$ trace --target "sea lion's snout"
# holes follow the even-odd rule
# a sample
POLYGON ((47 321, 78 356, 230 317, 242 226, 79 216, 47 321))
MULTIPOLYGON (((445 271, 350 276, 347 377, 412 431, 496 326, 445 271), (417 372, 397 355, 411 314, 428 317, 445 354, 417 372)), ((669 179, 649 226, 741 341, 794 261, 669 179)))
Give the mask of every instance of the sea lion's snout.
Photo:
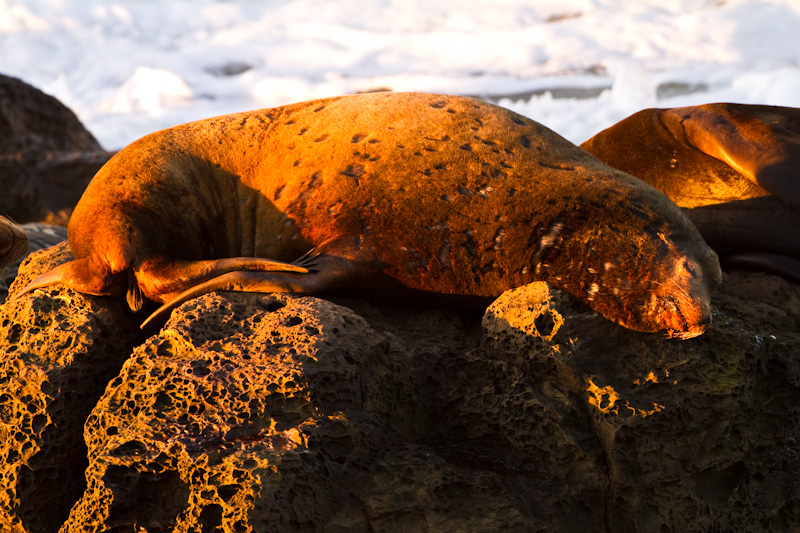
POLYGON ((661 324, 661 329, 666 332, 667 337, 685 340, 696 337, 704 333, 711 323, 711 308, 709 302, 701 298, 689 299, 685 298, 680 300, 673 297, 665 297, 660 309, 657 319, 661 324))
POLYGON ((654 289, 653 312, 653 319, 659 330, 664 331, 668 337, 686 340, 703 334, 712 323, 712 314, 710 300, 711 293, 719 283, 720 273, 718 262, 714 256, 705 269, 691 261, 678 261, 668 282, 654 289))

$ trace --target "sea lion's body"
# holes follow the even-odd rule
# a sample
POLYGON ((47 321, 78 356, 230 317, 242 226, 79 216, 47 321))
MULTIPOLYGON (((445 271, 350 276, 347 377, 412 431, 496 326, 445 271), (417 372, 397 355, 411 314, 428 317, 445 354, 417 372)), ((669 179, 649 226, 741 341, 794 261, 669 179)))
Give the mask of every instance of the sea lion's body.
POLYGON ((328 99, 209 119, 156 132, 123 149, 96 175, 72 214, 69 243, 77 260, 42 276, 25 290, 57 282, 94 294, 128 294, 133 307, 138 306, 138 290, 151 300, 173 304, 214 289, 316 293, 340 287, 373 287, 391 292, 400 287, 434 294, 495 297, 503 291, 536 280, 548 280, 583 299, 603 315, 630 328, 689 337, 702 333, 709 320, 708 296, 720 279, 716 257, 689 222, 660 192, 626 174, 610 168, 541 125, 499 107, 469 98, 423 94, 382 93, 328 99), (312 257, 295 261, 312 248, 312 257))
POLYGON ((772 106, 718 103, 684 108, 643 110, 599 133, 581 146, 609 165, 636 176, 655 186, 681 207, 703 235, 708 244, 718 252, 726 264, 766 269, 800 282, 800 109, 772 106))

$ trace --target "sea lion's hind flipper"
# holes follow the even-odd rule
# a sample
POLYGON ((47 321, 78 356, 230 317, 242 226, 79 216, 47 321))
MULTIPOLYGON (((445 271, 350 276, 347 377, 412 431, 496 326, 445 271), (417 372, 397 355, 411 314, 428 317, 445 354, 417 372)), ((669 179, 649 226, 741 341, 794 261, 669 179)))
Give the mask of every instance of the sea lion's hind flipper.
MULTIPOLYGON (((307 273, 308 269, 302 266, 264 258, 240 257, 192 261, 160 257, 153 257, 141 263, 136 269, 136 282, 143 295, 152 300, 158 302, 168 301, 175 296, 201 284, 209 280, 230 272, 242 271, 307 273)), ((136 296, 129 291, 129 296, 136 296)))
POLYGON ((693 108, 678 108, 667 111, 680 118, 687 140, 697 149, 723 162, 795 209, 800 209, 800 127, 800 109, 730 104, 710 104, 693 108))
POLYGON ((217 291, 228 291, 273 293, 316 294, 345 284, 350 277, 351 268, 348 260, 321 254, 313 256, 320 270, 312 272, 302 269, 307 273, 272 271, 267 272, 249 271, 240 271, 228 272, 193 286, 170 299, 152 314, 142 323, 141 328, 162 317, 183 303, 207 293, 217 291))
POLYGON ((742 253, 723 256, 721 256, 721 262, 725 268, 729 268, 762 271, 778 275, 790 281, 796 282, 800 283, 800 259, 781 254, 771 253, 742 253))

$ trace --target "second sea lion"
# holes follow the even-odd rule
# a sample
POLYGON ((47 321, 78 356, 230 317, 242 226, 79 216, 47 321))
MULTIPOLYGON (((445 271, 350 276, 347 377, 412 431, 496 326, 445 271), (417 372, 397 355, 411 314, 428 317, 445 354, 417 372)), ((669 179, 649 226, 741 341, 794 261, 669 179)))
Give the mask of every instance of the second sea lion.
POLYGON ((0 215, 0 274, 4 271, 6 267, 18 259, 25 255, 28 249, 28 238, 26 233, 23 228, 7 217, 0 215))
POLYGON ((757 269, 777 273, 791 280, 800 281, 800 132, 800 109, 774 106, 716 103, 692 107, 643 110, 619 122, 583 143, 582 147, 609 165, 634 175, 655 186, 681 207, 703 235, 709 245, 719 253, 724 265, 757 269))

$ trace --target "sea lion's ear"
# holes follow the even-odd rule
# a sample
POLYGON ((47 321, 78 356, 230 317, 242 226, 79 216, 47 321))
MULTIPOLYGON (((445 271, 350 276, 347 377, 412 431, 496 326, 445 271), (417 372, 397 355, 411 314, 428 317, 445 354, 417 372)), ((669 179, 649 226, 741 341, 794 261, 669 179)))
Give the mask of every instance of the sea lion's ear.
POLYGON ((138 312, 142 309, 144 302, 143 294, 137 282, 134 272, 131 269, 128 274, 128 285, 126 297, 127 302, 130 308, 134 313, 138 312))

